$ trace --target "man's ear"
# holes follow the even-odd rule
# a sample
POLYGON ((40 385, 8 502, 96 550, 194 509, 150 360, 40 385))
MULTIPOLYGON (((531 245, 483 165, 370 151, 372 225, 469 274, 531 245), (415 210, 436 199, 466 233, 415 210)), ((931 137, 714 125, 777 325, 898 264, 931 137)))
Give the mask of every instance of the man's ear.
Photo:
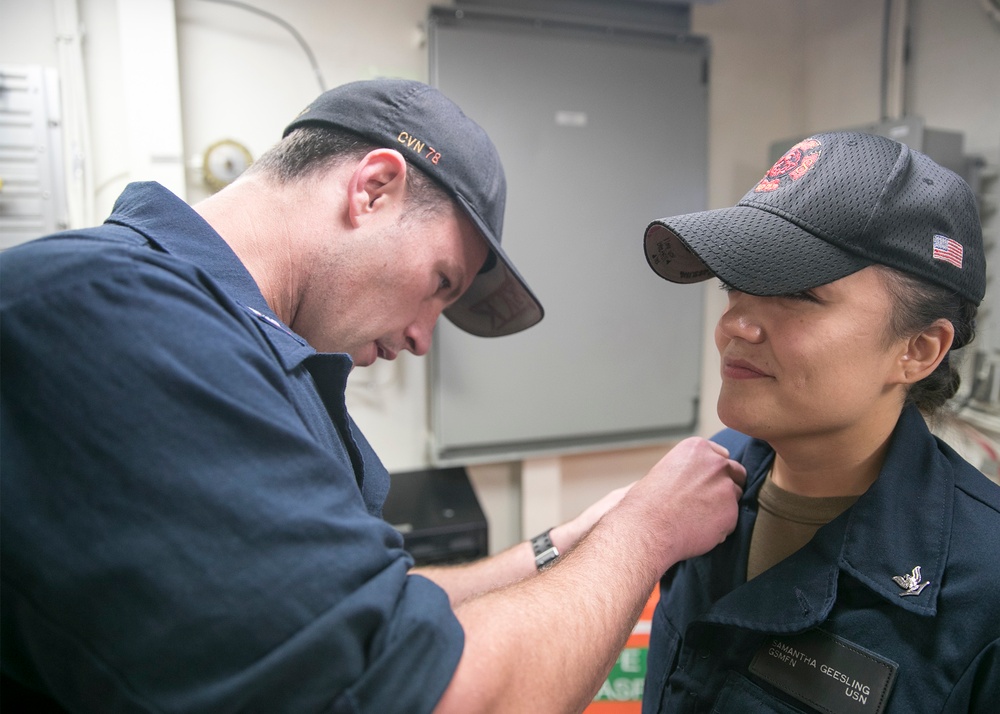
POLYGON ((406 176, 407 166, 406 161, 400 153, 391 149, 377 149, 370 152, 356 164, 355 169, 348 182, 348 207, 351 224, 356 228, 368 217, 397 201, 401 202, 405 197, 406 176))
POLYGON ((929 327, 913 336, 908 340, 906 352, 901 355, 898 365, 903 383, 912 384, 922 380, 933 372, 948 353, 954 338, 954 327, 950 321, 942 318, 936 321, 929 327))

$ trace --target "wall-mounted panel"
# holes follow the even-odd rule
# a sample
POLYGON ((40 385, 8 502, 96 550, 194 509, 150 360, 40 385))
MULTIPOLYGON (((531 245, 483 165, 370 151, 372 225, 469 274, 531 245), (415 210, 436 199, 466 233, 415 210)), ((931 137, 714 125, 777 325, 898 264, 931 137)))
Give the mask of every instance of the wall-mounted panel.
POLYGON ((442 319, 439 324, 431 357, 432 459, 438 463, 495 460, 665 440, 695 429, 703 326, 702 290, 668 284, 647 268, 641 236, 651 218, 706 208, 708 46, 701 38, 441 8, 432 10, 429 20, 430 81, 458 102, 493 137, 507 170, 508 198, 503 241, 505 247, 546 308, 546 319, 524 333, 497 339, 470 337, 442 319))

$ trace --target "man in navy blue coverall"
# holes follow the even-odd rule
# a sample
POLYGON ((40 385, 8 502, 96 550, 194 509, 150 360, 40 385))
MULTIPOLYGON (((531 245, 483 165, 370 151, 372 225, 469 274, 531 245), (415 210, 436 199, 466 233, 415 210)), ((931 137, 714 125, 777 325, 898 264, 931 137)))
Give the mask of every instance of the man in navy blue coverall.
POLYGON ((69 711, 297 712, 564 711, 584 708, 606 676, 658 577, 672 564, 719 544, 734 526, 743 473, 722 448, 697 438, 681 442, 643 478, 540 537, 542 555, 527 542, 473 565, 415 570, 398 533, 380 518, 389 476, 345 408, 344 390, 350 369, 409 352, 426 354, 440 313, 476 335, 499 336, 525 329, 542 319, 542 308, 499 245, 506 189, 500 160, 485 133, 439 92, 417 82, 380 80, 346 85, 323 94, 287 128, 284 139, 236 182, 192 208, 155 183, 130 184, 104 226, 54 235, 9 250, 0 258, 2 393, 2 666, 4 693, 34 694, 69 711))

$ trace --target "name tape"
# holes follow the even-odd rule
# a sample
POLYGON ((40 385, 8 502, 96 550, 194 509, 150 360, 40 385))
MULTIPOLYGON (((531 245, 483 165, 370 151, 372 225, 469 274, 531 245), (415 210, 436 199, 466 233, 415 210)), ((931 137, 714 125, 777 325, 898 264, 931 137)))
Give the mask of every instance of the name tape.
POLYGON ((750 672, 784 692, 807 704, 830 714, 881 714, 891 691, 898 668, 897 664, 833 634, 815 629, 790 637, 770 637, 756 653, 749 667, 750 672))

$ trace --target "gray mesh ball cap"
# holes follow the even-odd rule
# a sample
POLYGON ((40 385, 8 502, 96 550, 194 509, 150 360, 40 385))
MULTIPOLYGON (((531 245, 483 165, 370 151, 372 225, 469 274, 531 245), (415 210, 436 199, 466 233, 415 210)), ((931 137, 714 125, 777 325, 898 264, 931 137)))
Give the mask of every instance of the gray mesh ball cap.
POLYGON ((400 151, 411 165, 418 167, 438 182, 463 210, 489 245, 491 256, 466 293, 443 313, 457 326, 476 336, 491 337, 513 334, 537 324, 544 316, 543 308, 500 244, 506 197, 506 180, 498 152, 485 131, 440 91, 423 83, 404 79, 382 78, 348 83, 327 91, 314 100, 284 131, 284 136, 302 126, 332 126, 348 130, 370 139, 375 144, 400 151))
POLYGON ((973 192, 963 178, 903 144, 881 136, 854 132, 831 132, 810 137, 793 146, 735 206, 664 218, 650 223, 644 237, 646 258, 653 270, 670 282, 693 283, 715 276, 740 291, 761 296, 794 293, 837 280, 870 265, 883 264, 955 291, 978 305, 985 294, 985 261, 980 220, 973 192))

